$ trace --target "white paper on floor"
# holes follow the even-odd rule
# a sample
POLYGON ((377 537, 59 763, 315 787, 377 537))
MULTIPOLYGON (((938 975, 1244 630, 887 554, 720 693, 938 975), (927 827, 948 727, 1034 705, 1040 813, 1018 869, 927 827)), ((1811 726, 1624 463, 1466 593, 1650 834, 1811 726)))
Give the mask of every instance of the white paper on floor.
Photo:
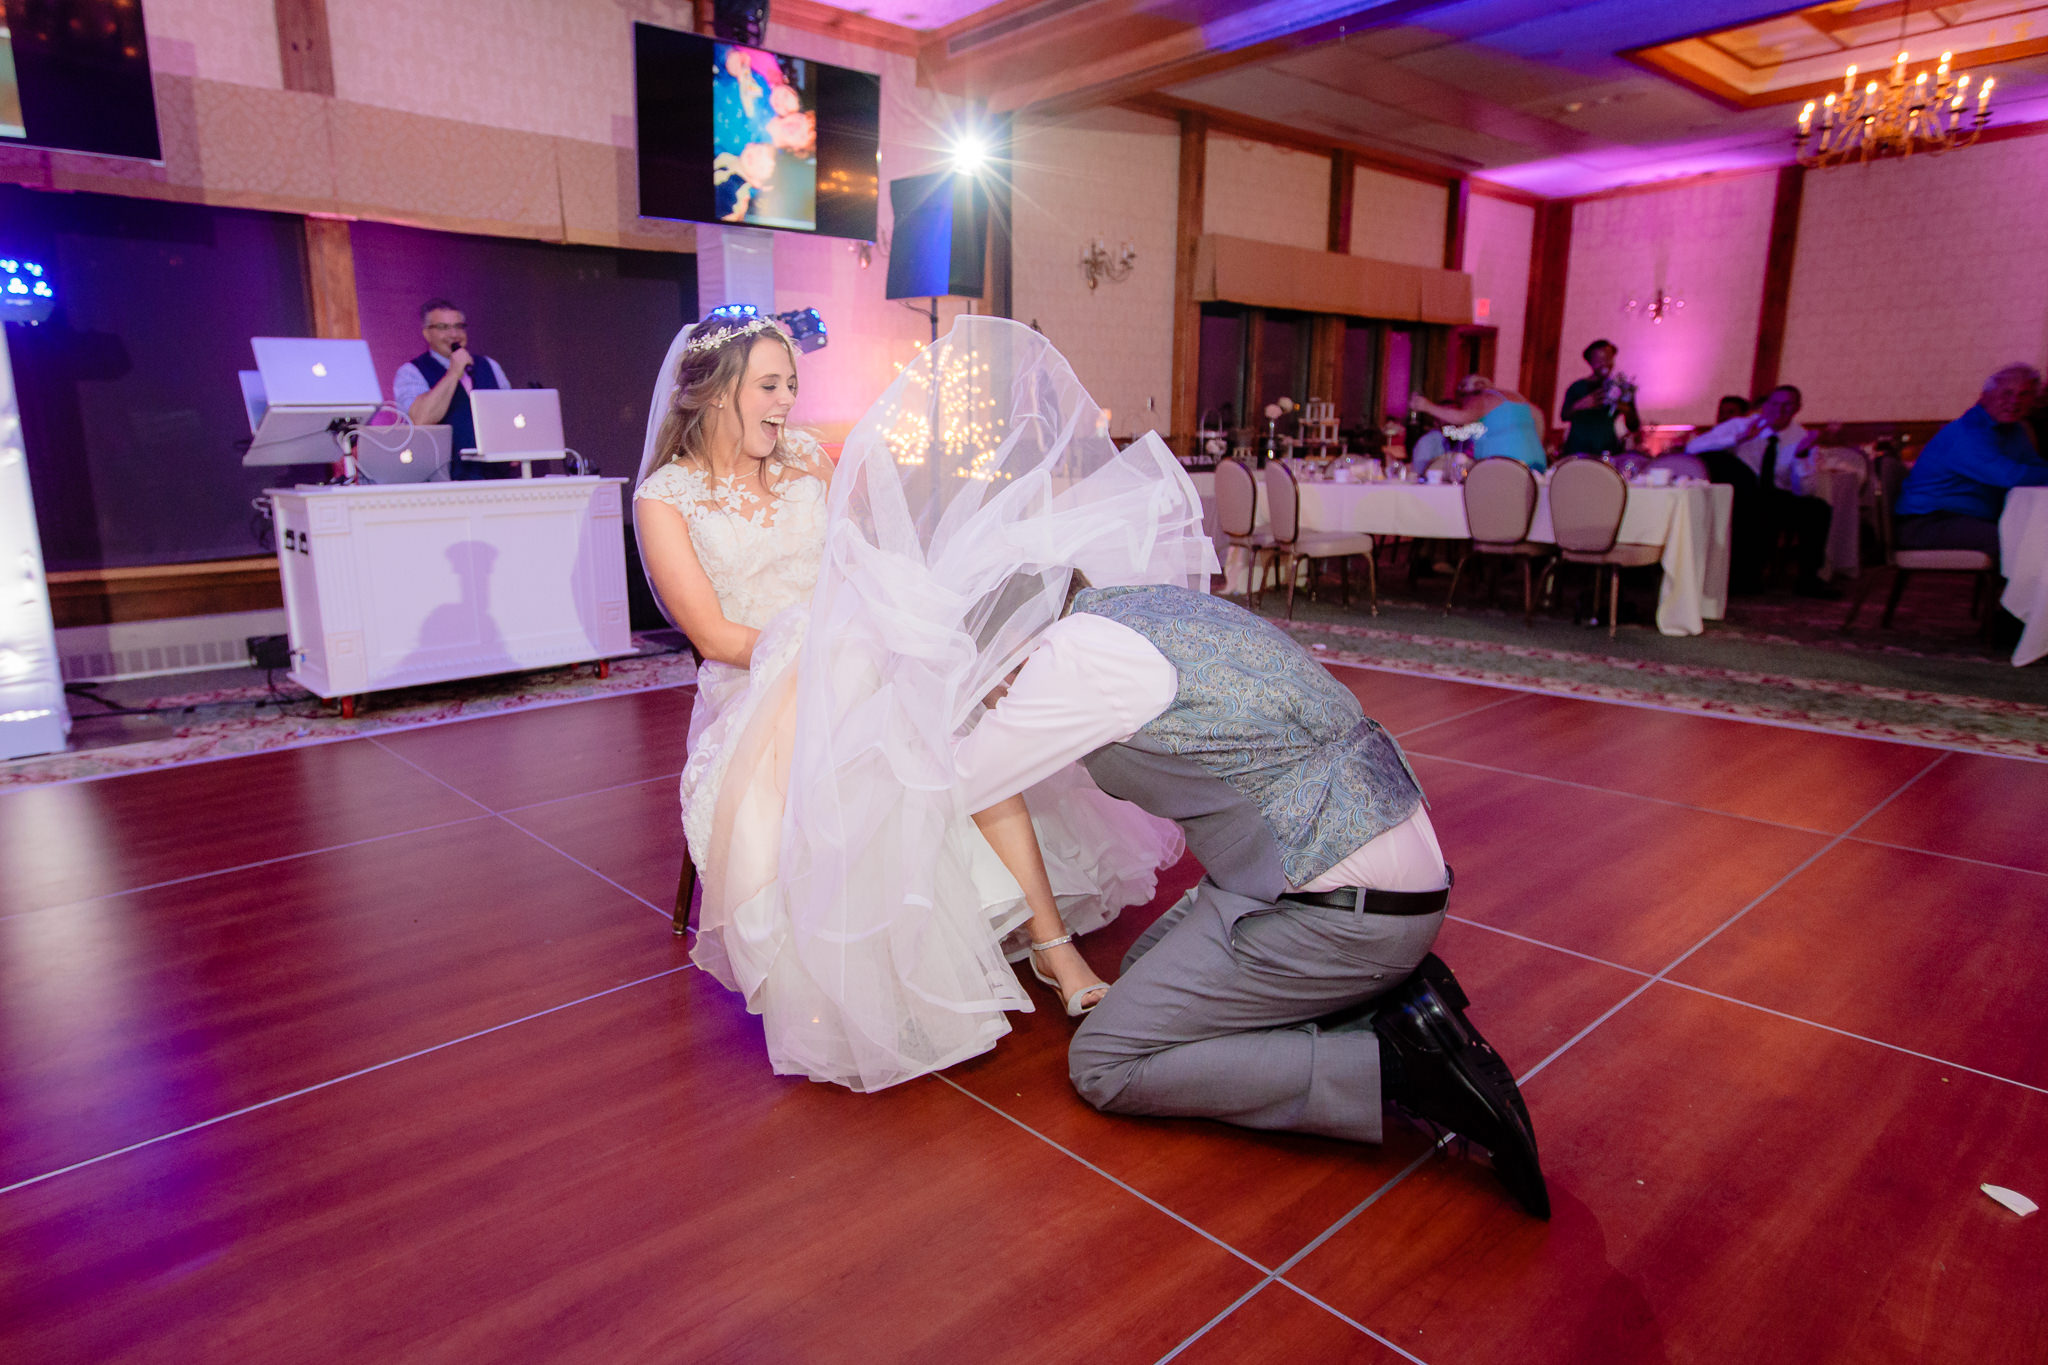
POLYGON ((2021 1217, 2026 1216, 2036 1211, 2038 1206, 2033 1200, 2010 1189, 1984 1183, 1980 1188, 1988 1196, 2021 1217))

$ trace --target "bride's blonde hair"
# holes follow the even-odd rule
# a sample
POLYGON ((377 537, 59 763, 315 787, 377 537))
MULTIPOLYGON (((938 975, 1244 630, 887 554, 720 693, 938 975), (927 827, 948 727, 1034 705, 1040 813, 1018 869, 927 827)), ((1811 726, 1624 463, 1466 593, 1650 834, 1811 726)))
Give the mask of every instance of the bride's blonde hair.
MULTIPOLYGON (((797 353, 787 333, 770 318, 715 316, 699 322, 678 363, 672 397, 655 444, 662 465, 682 459, 706 464, 713 412, 721 401, 732 401, 744 377, 755 341, 771 338, 785 346, 794 373, 797 353)), ((772 458, 786 455, 786 437, 779 437, 772 458)))

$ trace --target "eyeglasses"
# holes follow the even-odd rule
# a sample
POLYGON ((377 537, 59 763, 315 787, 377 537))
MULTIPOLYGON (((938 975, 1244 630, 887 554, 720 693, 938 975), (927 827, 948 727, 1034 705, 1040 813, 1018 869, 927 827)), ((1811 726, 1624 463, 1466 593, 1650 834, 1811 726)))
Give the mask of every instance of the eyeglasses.
POLYGON ((428 324, 424 330, 433 332, 444 331, 466 331, 466 323, 456 323, 454 324, 428 324))

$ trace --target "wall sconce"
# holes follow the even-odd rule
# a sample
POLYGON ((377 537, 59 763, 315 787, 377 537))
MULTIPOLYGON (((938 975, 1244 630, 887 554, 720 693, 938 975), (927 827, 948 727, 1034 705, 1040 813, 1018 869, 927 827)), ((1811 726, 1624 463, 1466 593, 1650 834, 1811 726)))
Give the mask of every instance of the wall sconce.
POLYGON ((1660 285, 1645 299, 1631 297, 1623 307, 1623 311, 1631 317, 1646 317, 1653 323, 1660 324, 1685 306, 1684 299, 1667 293, 1660 285))
POLYGON ((1128 278, 1134 266, 1137 254, 1134 244, 1124 240, 1113 254, 1106 248, 1104 239, 1097 237, 1082 252, 1080 262, 1084 277, 1091 291, 1095 290, 1101 280, 1105 279, 1117 284, 1128 278))

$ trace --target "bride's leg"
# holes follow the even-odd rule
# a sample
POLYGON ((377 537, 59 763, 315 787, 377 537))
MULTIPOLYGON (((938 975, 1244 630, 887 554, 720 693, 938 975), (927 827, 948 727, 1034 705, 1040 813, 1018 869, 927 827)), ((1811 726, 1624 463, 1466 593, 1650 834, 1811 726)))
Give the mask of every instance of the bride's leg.
MULTIPOLYGON (((1020 884, 1030 911, 1029 936, 1035 942, 1045 942, 1063 936, 1066 932, 1055 902, 1041 852, 1024 799, 1020 793, 973 815, 974 821, 998 857, 1020 884)), ((1036 954, 1040 966, 1060 983, 1062 997, 1093 984, 1108 989, 1072 943, 1036 954)), ((1091 1004, 1102 994, 1098 990, 1082 997, 1083 1004, 1091 1004)))

